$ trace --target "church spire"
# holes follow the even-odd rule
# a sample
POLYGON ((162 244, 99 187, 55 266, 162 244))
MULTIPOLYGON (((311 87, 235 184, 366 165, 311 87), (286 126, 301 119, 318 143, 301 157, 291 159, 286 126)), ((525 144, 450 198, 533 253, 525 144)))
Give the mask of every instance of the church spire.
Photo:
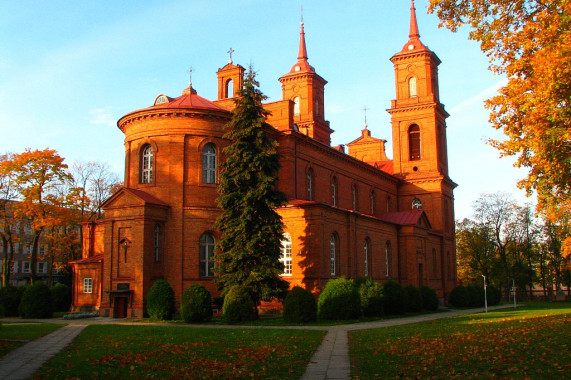
POLYGON ((409 38, 413 39, 417 39, 420 37, 416 16, 414 0, 411 0, 411 7, 410 12, 411 10, 410 23, 410 27, 409 38))
POLYGON ((301 21, 300 26, 301 24, 300 31, 300 39, 298 56, 298 60, 301 61, 307 61, 308 58, 307 53, 305 41, 304 24, 303 19, 303 15, 301 21))

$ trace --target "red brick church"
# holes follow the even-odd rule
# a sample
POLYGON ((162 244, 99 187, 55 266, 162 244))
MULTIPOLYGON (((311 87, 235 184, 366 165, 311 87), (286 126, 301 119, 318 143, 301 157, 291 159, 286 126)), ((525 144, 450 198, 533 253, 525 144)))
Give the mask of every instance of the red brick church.
MULTIPOLYGON (((359 137, 344 146, 330 146, 332 130, 325 116, 324 88, 327 83, 308 62, 303 22, 301 26, 298 58, 290 70, 281 77, 283 99, 263 105, 271 114, 266 121, 274 127, 281 157, 278 188, 288 196, 289 203, 278 211, 286 225, 282 252, 283 276, 292 284, 319 291, 330 278, 369 276, 379 282, 394 279, 404 284, 432 286, 443 299, 456 282, 453 189, 457 186, 448 176, 446 129, 447 113, 439 100, 438 77, 439 58, 420 41, 413 3, 409 38, 402 50, 392 56, 395 72, 396 99, 391 101, 393 160, 385 155, 385 140, 373 137, 366 125, 359 137)), ((216 201, 220 163, 225 159, 223 150, 230 142, 222 137, 243 78, 244 68, 230 61, 218 71, 218 99, 211 101, 202 97, 190 86, 177 97, 159 95, 152 106, 129 113, 118 121, 118 126, 125 135, 125 170, 124 187, 104 203, 105 219, 83 225, 83 258, 73 262, 73 304, 75 309, 99 310, 101 314, 116 317, 139 317, 143 315, 147 293, 155 280, 163 278, 169 281, 179 301, 184 289, 199 282, 216 295, 213 274, 215 246, 220 234, 212 226, 220 213, 216 201)))

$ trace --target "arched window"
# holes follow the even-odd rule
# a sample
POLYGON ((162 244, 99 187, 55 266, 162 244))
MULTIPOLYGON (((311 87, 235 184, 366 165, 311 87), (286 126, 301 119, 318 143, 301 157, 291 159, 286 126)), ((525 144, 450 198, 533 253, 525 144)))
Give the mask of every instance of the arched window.
POLYGON ((280 260, 284 267, 283 275, 292 275, 292 245, 291 236, 288 232, 283 234, 283 239, 281 242, 281 255, 280 260))
POLYGON ((352 189, 352 208, 353 210, 357 210, 358 202, 358 192, 357 185, 355 184, 353 184, 352 189))
POLYGON ((420 129, 418 125, 414 124, 409 127, 408 133, 409 141, 409 160, 413 161, 421 159, 421 152, 420 129))
POLYGON ((364 263, 364 276, 369 276, 369 254, 370 244, 368 237, 367 240, 366 238, 363 245, 364 263))
POLYGON ((159 224, 156 224, 154 228, 154 261, 159 263, 160 259, 160 228, 159 224))
POLYGON ((391 245, 390 241, 387 241, 385 247, 385 259, 386 273, 386 277, 390 277, 391 273, 391 245))
POLYGON ((336 264, 337 256, 337 239, 336 234, 332 234, 330 238, 330 272, 331 276, 336 276, 337 272, 336 264))
POLYGON ((374 190, 371 190, 370 195, 370 214, 374 214, 375 212, 375 194, 374 190))
POLYGON ((414 198, 411 204, 411 208, 414 209, 422 209, 422 203, 420 199, 416 198, 414 198))
POLYGON ((438 273, 437 256, 437 252, 435 248, 433 248, 432 251, 432 264, 433 276, 434 278, 438 278, 438 273))
POLYGON ((148 144, 143 146, 141 153, 141 161, 140 167, 141 179, 141 183, 152 183, 153 179, 154 154, 152 146, 148 144))
POLYGON ((386 212, 390 212, 391 210, 391 200, 390 196, 387 196, 386 201, 386 212))
POLYGON ((233 96, 233 81, 234 80, 230 79, 226 82, 225 91, 225 98, 232 98, 233 96))
POLYGON ((416 77, 410 77, 408 81, 409 93, 409 97, 412 98, 417 96, 417 82, 416 77))
POLYGON ((217 169, 217 157, 216 148, 213 143, 209 143, 204 146, 202 154, 203 156, 203 183, 208 183, 212 184, 216 183, 217 169))
POLYGON ((314 98, 314 102, 313 111, 316 116, 319 116, 320 112, 319 106, 320 106, 319 102, 320 104, 318 97, 314 98))
POLYGON ((307 178, 306 182, 307 188, 307 199, 309 200, 313 200, 313 171, 310 167, 307 171, 307 178))
POLYGON ((300 98, 298 97, 296 97, 293 99, 294 103, 294 115, 300 115, 300 98))
POLYGON ((215 239, 213 235, 209 233, 204 233, 200 238, 200 277, 207 277, 214 276, 213 270, 214 266, 214 257, 215 239))
POLYGON ((332 204, 333 206, 337 206, 337 181, 336 177, 332 177, 331 184, 331 188, 332 204))

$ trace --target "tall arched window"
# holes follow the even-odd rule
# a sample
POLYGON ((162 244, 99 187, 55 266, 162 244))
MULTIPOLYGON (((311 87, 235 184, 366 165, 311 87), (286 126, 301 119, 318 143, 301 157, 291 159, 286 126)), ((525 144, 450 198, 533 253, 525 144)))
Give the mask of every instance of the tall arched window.
POLYGON ((204 233, 200 238, 200 276, 207 277, 214 276, 213 270, 214 266, 214 257, 215 239, 213 235, 209 233, 204 233))
POLYGON ((313 200, 313 171, 310 167, 307 171, 307 177, 306 181, 307 189, 307 199, 309 200, 313 200))
POLYGON ((225 97, 228 98, 232 98, 233 96, 233 81, 234 80, 230 79, 226 82, 225 91, 225 97))
POLYGON ((418 125, 414 124, 409 127, 408 133, 409 141, 409 160, 413 161, 414 160, 421 160, 421 150, 420 129, 418 125))
POLYGON ((283 239, 281 242, 281 253, 280 260, 284 267, 283 275, 292 275, 292 245, 291 236, 288 232, 283 234, 283 239))
POLYGON ((141 153, 140 167, 141 177, 141 183, 152 183, 153 179, 154 154, 152 146, 148 144, 143 146, 141 153))
POLYGON ((355 184, 353 184, 352 189, 352 208, 353 210, 357 210, 358 204, 358 192, 357 185, 355 184))
POLYGON ((391 200, 390 196, 387 196, 386 201, 386 212, 390 212, 391 210, 391 200))
POLYGON ((293 99, 294 103, 294 115, 300 115, 300 98, 298 97, 296 97, 293 99))
POLYGON ((438 278, 438 273, 437 256, 437 252, 435 248, 433 248, 432 251, 432 264, 433 276, 434 278, 438 278))
POLYGON ((331 188, 332 204, 333 206, 337 206, 337 181, 336 177, 332 177, 331 184, 331 188))
POLYGON ((331 235, 330 240, 330 272, 331 276, 336 276, 337 272, 336 264, 337 256, 337 238, 335 233, 331 235))
POLYGON ((416 77, 412 77, 408 79, 409 91, 409 96, 410 98, 418 96, 417 95, 417 82, 416 77))
POLYGON ((375 194, 374 190, 371 190, 370 195, 370 214, 374 214, 375 212, 375 194))
POLYGON ((156 224, 154 228, 154 261, 159 263, 160 259, 160 228, 159 224, 156 224))
POLYGON ((391 245, 390 241, 387 241, 385 247, 385 259, 386 273, 386 277, 390 277, 391 272, 390 267, 391 269, 391 245))
POLYGON ((210 183, 212 184, 216 183, 217 178, 217 157, 216 148, 213 143, 209 143, 204 146, 202 154, 203 162, 203 183, 210 183))
POLYGON ((367 240, 366 238, 363 245, 364 263, 364 276, 369 276, 369 254, 370 244, 368 237, 367 240))

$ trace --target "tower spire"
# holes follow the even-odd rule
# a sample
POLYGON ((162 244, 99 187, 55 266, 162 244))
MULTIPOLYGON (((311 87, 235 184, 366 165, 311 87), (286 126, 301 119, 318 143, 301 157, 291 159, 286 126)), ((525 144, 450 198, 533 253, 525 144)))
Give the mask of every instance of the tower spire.
POLYGON ((305 41, 304 25, 303 16, 303 6, 301 9, 301 13, 300 34, 300 40, 298 56, 298 60, 301 61, 307 61, 308 57, 307 58, 307 53, 305 41))
POLYGON ((416 16, 414 0, 411 0, 411 8, 410 25, 409 38, 414 39, 412 38, 417 39, 420 37, 416 16))

